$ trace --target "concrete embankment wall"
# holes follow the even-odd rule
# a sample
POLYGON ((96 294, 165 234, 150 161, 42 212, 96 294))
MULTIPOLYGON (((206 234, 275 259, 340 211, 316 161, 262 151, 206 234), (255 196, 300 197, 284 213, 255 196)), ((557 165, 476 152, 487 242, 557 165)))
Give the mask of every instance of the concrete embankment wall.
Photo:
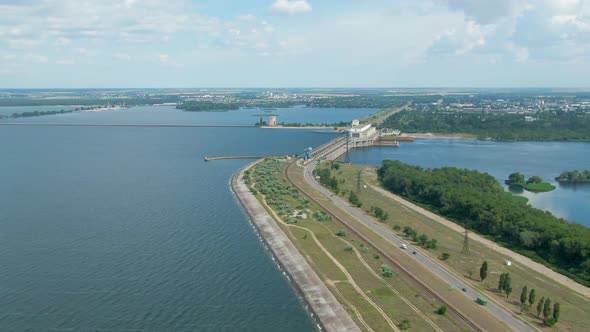
POLYGON ((320 324, 323 331, 361 331, 352 319, 318 276, 279 226, 250 191, 243 181, 243 173, 258 162, 255 162, 238 171, 231 180, 232 189, 249 215, 252 222, 281 266, 286 272, 309 307, 310 310, 320 324))

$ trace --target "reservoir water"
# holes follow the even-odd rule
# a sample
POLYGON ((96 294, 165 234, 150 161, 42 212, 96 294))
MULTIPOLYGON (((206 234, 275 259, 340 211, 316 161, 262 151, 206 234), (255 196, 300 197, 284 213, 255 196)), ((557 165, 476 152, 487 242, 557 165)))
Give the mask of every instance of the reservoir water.
POLYGON ((537 175, 557 186, 555 191, 544 193, 531 193, 526 191, 521 194, 529 198, 529 203, 535 207, 549 211, 560 217, 583 224, 590 227, 590 185, 565 186, 559 184, 553 179, 563 171, 590 169, 590 143, 582 142, 503 142, 472 140, 419 139, 411 143, 402 143, 399 148, 385 147, 372 147, 353 150, 350 154, 350 162, 369 165, 380 165, 384 159, 392 159, 415 165, 430 168, 449 166, 479 170, 491 174, 503 183, 510 173, 517 172, 523 173, 528 177, 537 175))
MULTIPOLYGON (((57 127, 26 127, 0 127, 0 268, 0 325, 2 331, 46 331, 50 330, 101 331, 305 331, 314 329, 314 324, 290 285, 264 247, 229 188, 229 178, 247 160, 231 160, 205 163, 202 159, 203 155, 284 154, 300 153, 305 147, 318 145, 331 139, 334 135, 315 134, 308 130, 280 130, 249 128, 57 127)), ((82 122, 108 122, 116 112, 109 113, 77 113, 82 122)), ((133 122, 139 123, 168 117, 157 112, 138 112, 133 122)), ((60 115, 26 119, 59 122, 70 117, 60 115)))
POLYGON ((269 115, 277 115, 277 122, 295 123, 330 124, 364 117, 378 111, 373 109, 339 108, 318 108, 298 107, 280 108, 271 110, 253 109, 246 109, 223 112, 189 112, 177 109, 173 106, 141 106, 106 112, 80 112, 63 114, 59 115, 0 120, 6 122, 23 122, 46 123, 54 122, 73 123, 134 124, 184 124, 207 125, 253 125, 262 119, 266 122, 269 115))

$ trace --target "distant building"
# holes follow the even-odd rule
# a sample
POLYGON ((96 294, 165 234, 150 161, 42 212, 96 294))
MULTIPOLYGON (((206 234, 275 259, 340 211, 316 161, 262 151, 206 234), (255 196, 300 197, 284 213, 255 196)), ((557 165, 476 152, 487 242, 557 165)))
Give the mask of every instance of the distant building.
POLYGON ((273 127, 277 125, 277 120, 276 116, 269 116, 268 121, 268 126, 272 126, 273 127))
POLYGON ((359 125, 351 127, 348 131, 349 132, 349 136, 353 138, 364 139, 369 139, 373 138, 376 134, 376 128, 371 125, 372 124, 368 124, 362 127, 359 125))
POLYGON ((354 119, 352 122, 352 127, 358 127, 360 125, 360 121, 358 119, 354 119))

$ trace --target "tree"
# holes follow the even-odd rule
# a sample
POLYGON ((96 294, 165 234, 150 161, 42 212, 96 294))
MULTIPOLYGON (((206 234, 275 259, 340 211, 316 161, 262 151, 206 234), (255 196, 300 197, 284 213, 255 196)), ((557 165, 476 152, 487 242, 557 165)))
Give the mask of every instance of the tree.
POLYGON ((442 252, 441 259, 442 260, 447 260, 450 256, 450 254, 446 252, 444 252, 443 254, 442 252))
POLYGON ((511 278, 509 273, 506 273, 503 287, 503 291, 507 294, 507 298, 509 296, 512 290, 511 282, 511 278))
POLYGON ((349 200, 351 204, 357 207, 361 207, 362 205, 359 198, 358 197, 352 190, 349 195, 349 200))
POLYGON ((553 311, 553 319, 557 322, 559 321, 560 311, 560 304, 561 303, 557 302, 554 304, 553 311))
POLYGON ((543 295, 538 303, 537 308, 537 316, 538 318, 543 310, 545 301, 545 299, 543 295))
POLYGON ((544 304, 543 311, 544 318, 547 319, 552 317, 552 313, 551 300, 550 298, 547 298, 544 304))
POLYGON ((536 295, 536 292, 534 288, 532 288, 529 294, 529 296, 528 301, 531 306, 534 304, 536 295))
POLYGON ((502 292, 504 289, 505 280, 506 274, 504 273, 500 275, 498 286, 498 291, 502 292))
POLYGON ((505 289, 506 297, 508 298, 510 295, 512 291, 512 286, 509 284, 508 284, 505 289))
POLYGON ((522 288, 521 296, 520 297, 520 301, 523 305, 527 302, 528 296, 528 289, 526 285, 522 288))
POLYGON ((440 306, 437 310, 437 314, 441 315, 445 315, 447 310, 447 306, 445 305, 440 306))
POLYGON ((488 265, 487 261, 485 261, 482 264, 481 268, 480 266, 480 278, 482 282, 486 279, 488 272, 488 265))
POLYGON ((541 177, 537 176, 531 176, 526 182, 526 184, 535 184, 542 183, 543 181, 543 179, 541 177))
POLYGON ((525 175, 517 172, 509 175, 509 177, 505 182, 507 185, 512 186, 519 186, 523 187, 525 184, 525 175))

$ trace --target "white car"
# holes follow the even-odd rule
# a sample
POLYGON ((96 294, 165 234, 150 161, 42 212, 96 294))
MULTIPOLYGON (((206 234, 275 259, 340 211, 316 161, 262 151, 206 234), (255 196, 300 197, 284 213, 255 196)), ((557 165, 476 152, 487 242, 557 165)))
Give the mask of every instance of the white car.
POLYGON ((407 245, 406 244, 402 244, 401 247, 402 249, 407 250, 407 245))

